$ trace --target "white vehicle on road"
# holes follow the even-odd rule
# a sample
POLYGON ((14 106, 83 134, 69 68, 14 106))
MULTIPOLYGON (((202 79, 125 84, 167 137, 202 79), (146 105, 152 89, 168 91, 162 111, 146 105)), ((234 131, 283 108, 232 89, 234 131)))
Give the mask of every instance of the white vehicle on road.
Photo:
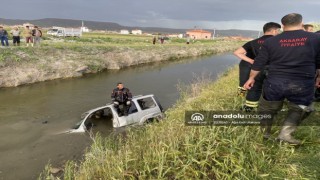
POLYGON ((49 29, 47 32, 48 36, 49 35, 57 36, 57 33, 59 29, 53 28, 54 29, 49 29))
POLYGON ((64 29, 59 29, 57 33, 57 36, 62 37, 80 37, 82 36, 82 32, 80 28, 62 28, 64 29))
POLYGON ((49 35, 51 35, 61 37, 80 37, 82 36, 82 32, 81 28, 66 28, 56 27, 58 28, 53 28, 48 30, 47 33, 49 35))

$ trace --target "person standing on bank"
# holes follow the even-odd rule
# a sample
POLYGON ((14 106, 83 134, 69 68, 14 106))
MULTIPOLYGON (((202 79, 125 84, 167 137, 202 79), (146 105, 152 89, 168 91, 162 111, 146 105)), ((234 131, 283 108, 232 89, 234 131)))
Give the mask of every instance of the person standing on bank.
POLYGON ((186 42, 186 44, 190 44, 190 37, 191 36, 187 35, 186 42))
POLYGON ((1 25, 0 27, 0 33, 1 45, 4 46, 9 46, 8 37, 8 33, 1 25))
MULTIPOLYGON (((320 88, 316 88, 315 93, 315 98, 314 102, 320 102, 320 88)), ((320 35, 320 31, 316 31, 315 33, 320 35)))
POLYGON ((116 88, 112 91, 111 98, 112 101, 119 114, 122 114, 126 116, 128 115, 128 111, 131 105, 132 95, 129 89, 124 87, 122 83, 120 82, 118 83, 117 84, 117 88, 116 88), (121 113, 120 107, 118 106, 123 105, 123 110, 121 113))
POLYGON ((304 30, 308 32, 314 32, 314 26, 310 24, 306 24, 304 25, 303 26, 304 30))
POLYGON ((38 26, 34 26, 34 29, 32 30, 33 42, 36 47, 37 45, 40 46, 41 36, 42 38, 42 32, 39 28, 38 26))
MULTIPOLYGON (((269 38, 279 34, 279 32, 281 25, 277 23, 273 22, 268 22, 263 26, 263 30, 264 34, 263 36, 254 40, 248 42, 234 52, 234 55, 241 59, 242 59, 239 65, 239 77, 240 81, 238 90, 238 94, 241 95, 246 92, 243 86, 248 79, 250 73, 251 67, 254 61, 254 59, 258 54, 260 50, 261 45, 263 44, 265 40, 269 38)), ((256 82, 252 88, 248 92, 246 96, 246 101, 242 108, 244 111, 249 112, 258 107, 258 102, 260 98, 262 91, 262 87, 266 74, 266 68, 257 76, 255 80, 256 82)))
POLYGON ((20 46, 20 33, 21 33, 19 29, 17 28, 19 27, 14 27, 12 31, 11 29, 11 33, 13 36, 13 45, 15 46, 17 46, 15 45, 20 46))
POLYGON ((156 41, 157 39, 155 35, 153 38, 153 45, 157 44, 156 43, 156 41))
POLYGON ((32 34, 32 30, 30 30, 29 26, 26 26, 26 28, 24 32, 24 35, 26 39, 27 48, 29 45, 30 43, 33 48, 33 41, 32 34))
POLYGON ((248 89, 252 88, 255 82, 255 77, 264 69, 265 65, 269 64, 268 76, 263 85, 263 96, 260 100, 258 110, 259 114, 263 114, 267 113, 273 116, 269 119, 261 118, 261 128, 264 134, 264 138, 270 138, 272 122, 274 116, 282 107, 285 99, 289 100, 288 107, 288 112, 277 140, 284 141, 293 144, 301 144, 300 140, 295 139, 292 135, 296 130, 299 124, 314 111, 312 102, 314 97, 314 82, 316 73, 316 86, 320 88, 320 36, 314 33, 306 32, 303 30, 302 17, 300 14, 292 13, 283 17, 281 20, 284 32, 277 36, 267 39, 264 43, 258 55, 255 60, 251 70, 250 77, 244 87, 248 89))
MULTIPOLYGON (((263 27, 264 36, 248 42, 241 47, 236 50, 233 54, 239 58, 241 59, 239 66, 239 80, 238 95, 241 96, 245 96, 246 90, 243 86, 249 78, 251 67, 254 61, 254 59, 257 55, 259 51, 261 44, 268 38, 276 35, 279 34, 279 30, 281 27, 278 23, 270 22, 266 23, 263 27)), ((257 104, 259 103, 255 103, 253 104, 257 104)))

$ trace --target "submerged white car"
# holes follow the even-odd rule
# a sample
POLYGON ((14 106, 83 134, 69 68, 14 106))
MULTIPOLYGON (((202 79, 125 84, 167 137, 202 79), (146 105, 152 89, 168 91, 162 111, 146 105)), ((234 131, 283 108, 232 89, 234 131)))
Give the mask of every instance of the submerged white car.
POLYGON ((132 97, 132 102, 128 112, 128 115, 126 116, 119 114, 113 104, 107 104, 103 106, 90 110, 84 113, 81 117, 82 120, 76 125, 75 129, 68 131, 71 133, 84 132, 88 130, 92 127, 94 122, 106 122, 112 124, 113 128, 117 128, 130 125, 136 124, 141 125, 150 122, 154 120, 161 120, 164 116, 163 109, 161 105, 154 95, 141 95, 132 97))

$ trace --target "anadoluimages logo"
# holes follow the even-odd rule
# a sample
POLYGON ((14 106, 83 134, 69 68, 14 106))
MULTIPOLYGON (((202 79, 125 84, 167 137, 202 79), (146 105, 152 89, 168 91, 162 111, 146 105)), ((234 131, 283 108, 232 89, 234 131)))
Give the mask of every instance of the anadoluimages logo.
POLYGON ((204 115, 200 113, 194 113, 193 115, 192 113, 191 120, 194 122, 199 122, 204 121, 204 115))

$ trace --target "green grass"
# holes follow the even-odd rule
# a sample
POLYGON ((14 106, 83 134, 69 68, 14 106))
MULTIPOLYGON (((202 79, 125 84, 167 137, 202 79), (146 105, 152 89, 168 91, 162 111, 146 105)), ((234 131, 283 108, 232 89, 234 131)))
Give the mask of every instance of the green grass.
MULTIPOLYGON (((83 36, 80 38, 74 38, 70 37, 64 38, 51 36, 44 33, 42 39, 43 39, 41 47, 39 48, 40 50, 48 46, 53 47, 57 49, 78 49, 78 51, 81 47, 102 48, 111 48, 109 47, 116 48, 126 47, 136 49, 146 48, 155 49, 160 47, 165 48, 169 48, 175 46, 182 46, 186 47, 186 40, 184 39, 172 38, 164 43, 166 44, 161 46, 158 42, 155 46, 152 43, 153 36, 139 35, 124 35, 116 34, 94 33, 83 33, 83 36)), ((234 45, 235 41, 228 41, 219 39, 221 40, 198 40, 194 43, 189 44, 187 47, 192 47, 212 45, 219 45, 222 41, 226 46, 233 43, 234 45)), ((25 46, 24 41, 20 45, 25 46)), ((239 46, 244 42, 238 42, 239 46)), ((23 36, 23 32, 21 35, 23 36)))
MULTIPOLYGON (((168 59, 176 59, 180 57, 174 53, 182 50, 183 51, 190 51, 191 54, 194 48, 201 49, 201 55, 212 54, 233 50, 237 47, 241 46, 244 43, 240 41, 229 41, 221 39, 219 40, 199 40, 189 45, 186 45, 184 39, 173 39, 162 45, 160 44, 152 45, 152 36, 121 35, 117 34, 93 33, 85 33, 81 38, 61 38, 49 36, 45 34, 40 47, 26 47, 26 43, 22 42, 20 47, 9 46, 11 48, 4 48, 0 49, 0 61, 4 66, 13 65, 20 65, 14 62, 20 61, 24 62, 29 61, 35 62, 39 60, 60 59, 70 55, 74 57, 70 60, 81 59, 85 59, 90 63, 91 59, 100 59, 102 62, 105 58, 104 54, 108 52, 121 53, 129 51, 139 51, 148 53, 152 52, 162 54, 169 52, 173 54, 172 57, 168 57, 168 59)), ((184 57, 188 57, 186 54, 184 57)))
POLYGON ((221 39, 213 40, 198 40, 194 43, 187 45, 184 41, 172 39, 163 44, 152 45, 152 36, 144 36, 97 33, 84 33, 83 37, 79 38, 60 38, 45 35, 44 40, 41 41, 41 46, 33 47, 26 47, 25 42, 22 42, 20 47, 12 47, 0 48, 0 65, 1 71, 12 72, 12 69, 25 72, 19 74, 30 74, 27 81, 22 78, 16 77, 13 83, 9 77, 16 76, 17 74, 8 74, 3 80, 1 86, 8 87, 54 79, 62 78, 79 77, 80 74, 75 71, 80 67, 89 67, 85 73, 95 73, 105 69, 120 69, 131 66, 152 62, 156 62, 214 54, 232 51, 241 46, 244 42, 221 39))
POLYGON ((21 59, 18 54, 14 53, 11 49, 3 49, 2 51, 1 49, 0 59, 0 63, 2 63, 6 61, 8 61, 19 62, 21 59))
MULTIPOLYGON (((263 142, 259 127, 202 127, 184 126, 184 114, 186 110, 238 110, 243 100, 235 96, 238 82, 238 69, 234 67, 213 84, 203 81, 198 82, 196 86, 192 86, 183 93, 181 98, 174 107, 166 111, 166 118, 161 122, 137 129, 133 128, 128 130, 124 137, 113 137, 104 138, 97 136, 81 163, 67 162, 64 171, 64 179, 231 179, 320 179, 319 165, 320 159, 320 148, 319 144, 320 130, 319 126, 308 126, 300 127, 296 135, 308 142, 299 148, 275 142, 263 142)), ((275 137, 280 128, 276 126, 273 130, 275 137)), ((319 119, 316 115, 310 119, 319 119)), ((48 173, 41 178, 49 177, 48 173)))

